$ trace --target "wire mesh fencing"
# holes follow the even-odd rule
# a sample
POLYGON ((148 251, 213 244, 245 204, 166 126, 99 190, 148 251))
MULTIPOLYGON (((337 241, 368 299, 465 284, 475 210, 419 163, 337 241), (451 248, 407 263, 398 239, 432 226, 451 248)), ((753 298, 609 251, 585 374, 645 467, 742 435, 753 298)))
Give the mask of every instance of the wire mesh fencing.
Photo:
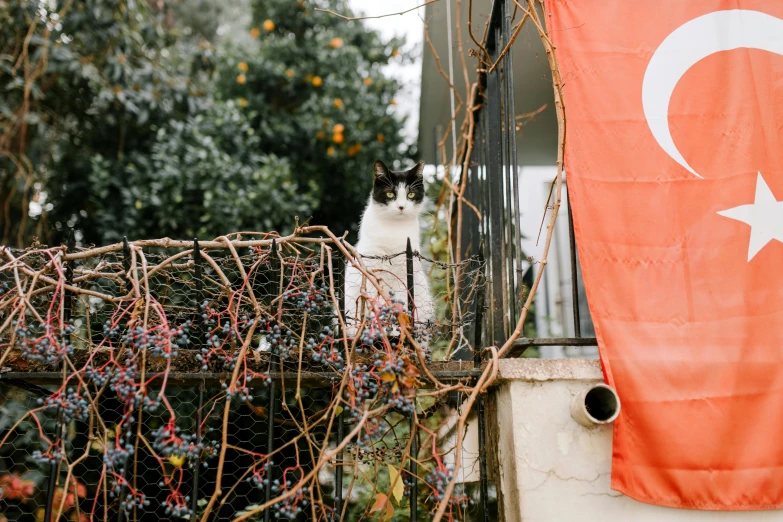
POLYGON ((155 240, 88 249, 35 247, 22 251, 1 249, 0 280, 0 518, 20 520, 352 520, 370 517, 428 520, 439 510, 450 520, 485 519, 488 503, 485 466, 478 475, 483 487, 455 483, 465 456, 452 436, 460 397, 470 396, 482 374, 474 327, 482 311, 484 262, 474 257, 455 265, 432 261, 411 250, 386 258, 361 258, 348 244, 317 227, 300 227, 292 237, 226 237, 211 242, 155 240))

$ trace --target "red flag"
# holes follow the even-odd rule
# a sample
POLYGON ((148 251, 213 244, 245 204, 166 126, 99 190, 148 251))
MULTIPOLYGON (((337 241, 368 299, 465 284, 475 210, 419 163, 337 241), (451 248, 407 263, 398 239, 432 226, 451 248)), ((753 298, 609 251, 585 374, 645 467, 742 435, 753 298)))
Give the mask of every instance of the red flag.
POLYGON ((612 487, 638 500, 664 506, 721 510, 783 509, 783 3, 779 0, 548 0, 547 23, 555 45, 563 81, 567 123, 566 168, 579 254, 607 383, 616 387, 624 405, 614 429, 612 487))

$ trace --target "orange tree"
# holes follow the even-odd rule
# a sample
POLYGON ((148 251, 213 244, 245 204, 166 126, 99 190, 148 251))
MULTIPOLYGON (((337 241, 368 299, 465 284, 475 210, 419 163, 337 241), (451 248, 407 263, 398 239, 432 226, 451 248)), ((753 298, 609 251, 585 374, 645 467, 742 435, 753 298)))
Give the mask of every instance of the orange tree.
POLYGON ((253 25, 248 30, 258 43, 257 50, 234 50, 220 69, 220 91, 222 95, 235 100, 250 114, 263 150, 290 161, 293 178, 300 187, 311 186, 318 202, 314 210, 314 223, 330 225, 337 234, 347 230, 355 231, 371 186, 371 165, 377 159, 392 162, 411 158, 415 151, 404 144, 400 133, 403 121, 392 113, 401 84, 382 73, 382 66, 392 60, 405 59, 400 53, 401 40, 386 41, 357 21, 349 22, 315 8, 327 8, 343 14, 352 14, 343 0, 299 2, 290 0, 252 0, 253 25))
POLYGON ((349 22, 313 9, 318 6, 349 13, 342 1, 251 0, 253 23, 246 29, 258 46, 232 46, 215 35, 221 4, 205 0, 149 1, 101 0, 67 1, 8 0, 0 3, 0 149, 0 234, 4 244, 28 245, 35 236, 49 244, 62 242, 71 228, 82 243, 111 243, 126 235, 132 239, 166 236, 211 238, 234 230, 291 230, 294 215, 333 227, 337 232, 355 228, 371 184, 370 166, 376 158, 404 160, 411 153, 400 137, 401 122, 390 110, 400 86, 381 72, 381 66, 396 57, 402 41, 385 41, 358 22, 349 22))

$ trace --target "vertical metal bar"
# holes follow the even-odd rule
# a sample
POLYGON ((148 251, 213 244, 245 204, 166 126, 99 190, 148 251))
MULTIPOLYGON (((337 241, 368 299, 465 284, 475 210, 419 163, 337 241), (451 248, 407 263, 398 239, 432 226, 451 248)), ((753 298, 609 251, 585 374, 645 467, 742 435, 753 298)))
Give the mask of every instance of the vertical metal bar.
MULTIPOLYGON (((413 253, 410 238, 407 238, 406 253, 406 267, 407 281, 408 303, 408 309, 411 319, 411 326, 413 326, 414 320, 414 316, 416 312, 414 288, 413 261, 413 253)), ((413 334, 413 328, 410 333, 413 334)))
POLYGON ((123 238, 123 266, 126 272, 126 277, 130 278, 129 272, 131 267, 130 250, 128 241, 126 235, 123 238))
POLYGON ((480 394, 477 399, 478 433, 479 460, 480 482, 480 500, 481 510, 480 519, 484 522, 489 522, 488 503, 488 486, 486 446, 485 434, 486 428, 486 417, 483 397, 480 394))
MULTIPOLYGON (((512 118, 509 105, 510 89, 507 72, 508 60, 504 55, 498 68, 501 87, 500 91, 502 147, 503 199, 503 204, 501 208, 503 224, 503 264, 506 295, 505 312, 509 318, 509 324, 516 315, 516 295, 514 281, 513 251, 514 247, 513 235, 514 229, 512 210, 511 149, 510 119, 512 118)), ((506 43, 511 36, 507 30, 506 17, 508 13, 505 2, 500 2, 499 9, 499 16, 497 20, 498 48, 505 48, 506 43)))
MULTIPOLYGON (((488 188, 489 236, 489 263, 492 287, 489 311, 491 324, 491 344, 498 346, 502 345, 506 339, 504 294, 503 221, 502 217, 503 199, 501 93, 499 71, 496 69, 487 75, 487 99, 486 106, 488 122, 486 133, 488 156, 487 182, 488 188)), ((499 44, 497 34, 490 50, 490 58, 495 61, 499 52, 499 44)))
MULTIPOLYGON (((409 422, 411 441, 409 472, 411 476, 410 497, 410 518, 411 522, 417 522, 418 496, 418 481, 417 476, 418 472, 417 459, 419 450, 418 445, 418 435, 416 431, 415 416, 415 411, 411 413, 409 422)), ((413 255, 410 238, 408 238, 406 249, 406 266, 408 298, 408 309, 411 319, 411 335, 413 335, 413 329, 415 313, 415 301, 413 263, 413 255)), ((415 407, 415 396, 414 398, 414 409, 415 407)))
MULTIPOLYGON (((58 478, 59 459, 53 459, 51 463, 51 469, 48 484, 46 505, 45 508, 44 520, 52 520, 52 516, 55 490, 58 478)), ((62 436, 62 426, 63 422, 62 417, 62 412, 58 411, 56 419, 56 431, 59 432, 58 438, 62 436)))
MULTIPOLYGON (((480 281, 478 287, 476 297, 476 310, 475 315, 476 325, 474 335, 474 364, 475 368, 480 368, 482 360, 481 351, 482 353, 482 324, 484 311, 486 290, 485 281, 480 281)), ((478 260, 479 264, 483 264, 484 260, 483 247, 483 242, 479 245, 478 252, 478 260)))
MULTIPOLYGON (((59 459, 55 459, 51 461, 50 470, 50 474, 48 484, 46 505, 44 515, 44 520, 48 521, 52 519, 54 496, 57 485, 59 470, 59 459)), ((72 292, 64 288, 62 297, 63 301, 63 328, 71 322, 72 316, 72 301, 73 297, 72 292)), ((57 436, 54 440, 58 440, 63 437, 63 413, 59 409, 55 421, 55 432, 57 436)), ((73 286, 73 268, 70 263, 64 262, 64 270, 65 286, 73 286)), ((71 227, 69 231, 66 242, 67 251, 73 251, 75 247, 74 231, 71 227)), ((66 363, 63 359, 62 370, 66 363)))
MULTIPOLYGON (((70 323, 72 316, 72 294, 69 290, 64 289, 63 297, 64 301, 63 306, 64 323, 70 323)), ((65 283, 69 286, 73 286, 73 270, 72 263, 67 263, 66 261, 64 269, 65 283)), ((69 252, 75 249, 74 232, 72 228, 69 233, 66 245, 69 252)))
POLYGON ((201 299, 203 296, 203 273, 202 262, 203 258, 201 254, 199 243, 197 238, 194 238, 194 247, 192 256, 194 263, 194 278, 195 286, 196 310, 198 314, 202 303, 201 299))
POLYGON ((575 236, 572 213, 571 200, 570 194, 568 190, 568 185, 566 184, 569 235, 570 263, 571 273, 572 303, 574 327, 574 334, 576 338, 581 338, 581 325, 579 305, 578 272, 577 274, 577 254, 575 240, 575 236))
MULTIPOLYGON (((276 382, 274 379, 269 386, 268 406, 267 447, 267 454, 270 455, 269 466, 267 473, 267 481, 265 489, 265 504, 272 498, 272 493, 271 489, 274 471, 274 465, 272 464, 271 455, 274 450, 274 422, 276 391, 276 382)), ((275 239, 273 239, 270 252, 271 276, 270 284, 280 280, 282 267, 278 258, 278 248, 275 239)), ((264 511, 264 522, 270 522, 272 515, 272 506, 264 511)), ((272 347, 270 353, 271 367, 275 367, 274 357, 276 349, 272 347)), ((270 285, 274 288, 280 288, 272 284, 270 285)), ((279 370, 280 361, 278 360, 277 365, 279 370)))
MULTIPOLYGON (((480 497, 480 509, 481 507, 480 519, 484 522, 489 522, 488 505, 488 482, 485 433, 486 427, 484 404, 482 395, 478 395, 477 400, 478 430, 479 471, 480 487, 479 491, 480 497)), ((480 368, 482 361, 482 324, 485 300, 485 288, 484 284, 479 284, 476 297, 476 305, 474 341, 474 365, 476 369, 480 368)), ((478 248, 478 257, 479 263, 483 263, 484 259, 483 250, 483 243, 478 248)))
MULTIPOLYGON (((479 165, 477 171, 477 189, 476 196, 481 217, 478 221, 478 234, 479 248, 482 258, 485 259, 484 254, 484 248, 489 239, 488 234, 488 220, 489 216, 487 186, 486 179, 488 170, 487 167, 486 133, 487 109, 481 109, 478 118, 478 133, 477 137, 479 154, 478 159, 479 165)), ((484 336, 491 331, 491 314, 483 314, 482 319, 482 332, 484 336)), ((485 280, 485 285, 490 280, 489 265, 484 261, 481 267, 485 280)), ((482 337, 482 344, 484 340, 482 337)))
MULTIPOLYGON (((341 517, 343 504, 343 498, 342 500, 343 490, 343 453, 341 450, 336 457, 335 484, 335 512, 337 517, 341 517)), ((344 415, 342 411, 338 416, 337 437, 339 445, 345 437, 344 429, 344 415)), ((341 521, 341 518, 336 519, 341 521)))
MULTIPOLYGON (((198 460, 195 465, 193 480, 193 484, 191 496, 191 520, 195 522, 198 518, 196 514, 198 506, 199 492, 199 483, 201 463, 198 460)), ((197 416, 197 424, 196 428, 197 442, 200 445, 202 441, 202 430, 203 414, 205 387, 205 381, 201 380, 199 387, 199 394, 197 416)))
MULTIPOLYGON (((341 517, 343 505, 343 452, 341 451, 336 455, 335 478, 335 513, 337 517, 341 517)), ((344 276, 345 266, 345 261, 342 256, 343 255, 339 253, 335 261, 336 266, 335 269, 336 275, 335 279, 339 310, 337 312, 343 315, 345 308, 344 276)), ((341 412, 337 417, 337 444, 339 445, 345 437, 344 412, 341 412)), ((341 332, 339 320, 336 327, 336 339, 341 339, 345 332, 341 332)), ((347 358, 347 354, 343 356, 347 358)))
MULTIPOLYGON (((508 140, 508 164, 510 184, 510 206, 509 213, 512 226, 512 234, 509 238, 511 246, 511 255, 508 260, 512 265, 511 269, 514 309, 510 318, 512 324, 516 322, 517 315, 521 310, 521 291, 522 254, 521 250, 520 191, 516 139, 516 118, 514 92, 513 53, 513 46, 508 49, 503 59, 503 73, 507 91, 505 108, 507 116, 506 133, 508 140)), ((504 40, 504 47, 511 36, 511 18, 512 14, 506 3, 503 20, 504 40)))

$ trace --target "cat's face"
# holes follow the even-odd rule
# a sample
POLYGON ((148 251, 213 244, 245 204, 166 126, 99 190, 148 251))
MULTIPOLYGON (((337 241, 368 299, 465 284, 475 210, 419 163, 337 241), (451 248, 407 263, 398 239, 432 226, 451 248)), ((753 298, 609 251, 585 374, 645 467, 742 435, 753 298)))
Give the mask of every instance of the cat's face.
POLYGON ((383 215, 400 219, 414 217, 418 217, 423 210, 424 194, 423 171, 424 163, 420 162, 410 169, 405 171, 390 171, 382 161, 376 161, 374 168, 374 183, 372 193, 372 202, 383 215))

